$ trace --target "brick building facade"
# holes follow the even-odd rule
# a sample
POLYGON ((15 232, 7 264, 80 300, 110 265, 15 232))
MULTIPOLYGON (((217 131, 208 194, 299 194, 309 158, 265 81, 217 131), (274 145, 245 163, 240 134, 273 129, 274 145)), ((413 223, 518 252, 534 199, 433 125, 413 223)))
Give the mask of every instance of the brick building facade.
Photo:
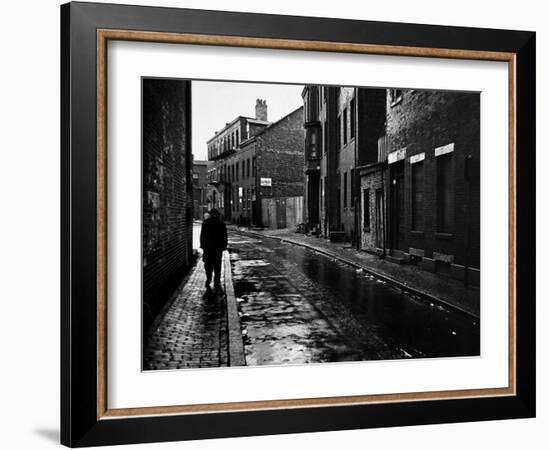
POLYGON ((398 263, 415 263, 428 270, 446 273, 458 279, 468 278, 474 284, 479 277, 480 228, 479 153, 479 95, 475 93, 315 86, 305 86, 303 93, 305 116, 305 169, 306 221, 310 230, 333 240, 346 240, 363 249, 383 256, 398 263))
POLYGON ((192 211, 193 205, 191 167, 192 161, 191 146, 188 140, 190 125, 190 82, 186 81, 151 79, 144 79, 142 87, 143 91, 143 129, 142 152, 143 186, 142 190, 143 212, 142 250, 143 260, 143 327, 147 328, 168 299, 191 264, 192 254, 192 211))
POLYGON ((393 89, 387 91, 387 113, 386 136, 388 149, 387 160, 388 227, 387 234, 387 245, 392 255, 420 264, 427 270, 445 272, 459 279, 464 279, 467 267, 470 281, 475 282, 479 279, 480 251, 480 99, 479 93, 466 93, 393 89))
POLYGON ((193 185, 193 218, 195 219, 202 220, 208 209, 208 199, 207 197, 208 191, 207 172, 209 161, 197 160, 193 160, 193 171, 192 175, 193 185))
POLYGON ((385 118, 385 97, 382 89, 363 89, 347 87, 306 86, 302 94, 304 98, 306 139, 305 163, 306 185, 306 219, 309 229, 333 240, 345 240, 357 242, 360 234, 358 221, 361 205, 358 170, 360 166, 377 161, 377 139, 383 133, 385 118))
MULTIPOLYGON (((286 219, 287 199, 303 196, 304 133, 303 126, 303 108, 299 108, 273 123, 267 121, 267 103, 259 98, 256 105, 256 118, 238 117, 246 126, 246 132, 241 132, 230 151, 226 151, 212 158, 213 162, 209 170, 209 180, 212 186, 210 197, 211 203, 222 211, 226 219, 242 225, 285 227, 290 225, 286 219), (274 205, 279 204, 279 212, 275 211, 273 222, 269 219, 273 214, 266 215, 266 209, 270 209, 273 203, 267 199, 274 199, 274 205)), ((207 142, 212 143, 217 136, 223 136, 226 131, 225 127, 207 142)))

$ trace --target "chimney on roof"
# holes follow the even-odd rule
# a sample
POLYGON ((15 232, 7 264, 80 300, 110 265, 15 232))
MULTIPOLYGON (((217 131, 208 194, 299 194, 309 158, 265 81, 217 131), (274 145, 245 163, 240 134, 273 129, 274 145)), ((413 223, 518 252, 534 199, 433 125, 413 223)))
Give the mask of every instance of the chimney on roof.
POLYGON ((266 100, 258 99, 256 100, 255 113, 255 118, 258 120, 266 121, 268 120, 267 111, 267 107, 266 100))

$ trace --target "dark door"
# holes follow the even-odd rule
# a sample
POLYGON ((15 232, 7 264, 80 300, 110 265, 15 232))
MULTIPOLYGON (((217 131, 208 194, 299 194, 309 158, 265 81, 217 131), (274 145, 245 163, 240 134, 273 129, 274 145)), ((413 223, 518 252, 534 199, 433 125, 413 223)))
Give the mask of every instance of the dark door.
POLYGON ((277 199, 276 202, 276 212, 277 224, 277 228, 285 228, 286 226, 286 199, 277 199))
POLYGON ((384 209, 383 204, 383 189, 376 189, 375 208, 375 229, 376 237, 375 235, 376 243, 376 248, 383 248, 383 214, 384 209))
POLYGON ((392 165, 390 171, 390 181, 391 185, 390 192, 390 227, 391 231, 390 238, 390 248, 400 250, 404 250, 405 237, 404 214, 404 162, 400 161, 392 165))
POLYGON ((311 227, 318 225, 319 221, 319 175, 316 173, 308 175, 308 222, 311 227))
POLYGON ((339 187, 337 190, 337 199, 336 218, 336 228, 337 230, 341 230, 341 190, 339 187))

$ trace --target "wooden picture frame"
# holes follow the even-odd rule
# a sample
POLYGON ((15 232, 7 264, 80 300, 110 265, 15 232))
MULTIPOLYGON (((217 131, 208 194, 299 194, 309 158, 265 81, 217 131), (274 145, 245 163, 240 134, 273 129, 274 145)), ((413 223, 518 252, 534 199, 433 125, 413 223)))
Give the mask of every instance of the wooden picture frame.
POLYGON ((68 447, 302 432, 530 417, 535 415, 535 42, 535 33, 530 32, 360 21, 86 3, 76 2, 61 6, 61 175, 62 228, 61 233, 61 388, 61 442, 68 447), (116 410, 107 406, 106 319, 107 230, 106 225, 106 165, 107 128, 106 105, 107 43, 116 40, 295 50, 502 61, 507 62, 509 70, 509 292, 509 386, 504 388, 343 397, 333 397, 211 404, 196 406, 184 405, 116 410))

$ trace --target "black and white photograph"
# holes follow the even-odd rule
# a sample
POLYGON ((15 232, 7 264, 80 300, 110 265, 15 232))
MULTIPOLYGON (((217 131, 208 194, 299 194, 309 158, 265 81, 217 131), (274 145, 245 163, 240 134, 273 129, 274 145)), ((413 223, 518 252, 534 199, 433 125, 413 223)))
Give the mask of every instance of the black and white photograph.
POLYGON ((444 91, 408 88, 254 83, 250 82, 147 78, 142 78, 142 268, 143 370, 162 370, 271 365, 308 364, 446 357, 477 357, 480 353, 480 92, 444 91))

